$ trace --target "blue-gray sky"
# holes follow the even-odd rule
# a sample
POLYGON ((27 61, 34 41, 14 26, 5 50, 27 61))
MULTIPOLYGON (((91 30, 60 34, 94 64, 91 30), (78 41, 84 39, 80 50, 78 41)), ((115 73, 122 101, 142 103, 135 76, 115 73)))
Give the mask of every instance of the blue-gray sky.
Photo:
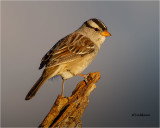
MULTIPOLYGON (((45 2, 39 1, 35 2, 31 1, 25 2, 16 2, 2 2, 2 80, 1 84, 2 94, 2 126, 13 127, 38 126, 49 111, 57 96, 57 95, 61 93, 61 86, 62 82, 61 78, 57 78, 52 81, 48 81, 39 91, 37 95, 30 101, 25 101, 24 99, 29 90, 40 76, 42 71, 38 69, 41 59, 46 52, 60 39, 80 27, 82 23, 91 18, 95 17, 100 19, 107 25, 108 29, 112 36, 108 38, 102 46, 98 55, 93 62, 83 73, 87 73, 96 71, 100 71, 101 75, 101 78, 97 84, 97 88, 93 92, 90 97, 90 102, 82 118, 83 122, 83 126, 105 126, 103 127, 112 126, 145 126, 158 126, 159 82, 159 78, 158 74, 159 70, 158 66, 159 32, 159 1, 149 1, 111 1, 65 2, 51 1, 45 2), (134 113, 141 114, 139 113, 150 114, 150 117, 132 117, 134 113)), ((83 78, 75 77, 65 83, 64 95, 69 96, 76 85, 83 78)))

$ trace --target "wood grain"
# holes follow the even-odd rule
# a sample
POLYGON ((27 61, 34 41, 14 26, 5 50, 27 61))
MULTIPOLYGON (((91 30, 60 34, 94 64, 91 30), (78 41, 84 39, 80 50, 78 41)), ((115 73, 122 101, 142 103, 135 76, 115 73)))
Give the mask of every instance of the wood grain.
POLYGON ((69 97, 63 97, 60 95, 58 95, 58 96, 50 111, 43 121, 40 125, 39 127, 46 127, 44 128, 51 127, 82 127, 82 123, 81 118, 85 110, 89 103, 89 96, 91 93, 96 87, 95 83, 100 79, 100 73, 98 72, 94 72, 96 73, 89 73, 87 76, 86 80, 84 80, 78 83, 76 87, 73 91, 71 96, 69 97))

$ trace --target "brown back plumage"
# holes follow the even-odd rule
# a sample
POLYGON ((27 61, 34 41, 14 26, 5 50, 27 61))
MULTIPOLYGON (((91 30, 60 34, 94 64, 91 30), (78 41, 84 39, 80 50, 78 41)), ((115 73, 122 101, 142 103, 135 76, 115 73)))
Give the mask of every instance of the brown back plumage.
POLYGON ((93 52, 96 46, 95 45, 90 39, 86 37, 81 34, 77 33, 73 33, 65 37, 56 43, 45 55, 42 59, 41 62, 39 69, 42 69, 45 65, 46 67, 51 66, 58 65, 65 62, 66 60, 73 61, 71 60, 78 56, 79 56, 93 52))

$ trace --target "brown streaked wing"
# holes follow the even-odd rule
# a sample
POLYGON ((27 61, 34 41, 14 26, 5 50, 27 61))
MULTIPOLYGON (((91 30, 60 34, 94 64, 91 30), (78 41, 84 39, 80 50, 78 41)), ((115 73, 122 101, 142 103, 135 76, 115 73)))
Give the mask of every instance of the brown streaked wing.
POLYGON ((78 33, 74 33, 68 36, 61 42, 58 42, 61 44, 56 46, 58 47, 55 47, 51 53, 47 63, 44 64, 48 66, 46 67, 53 67, 51 66, 61 65, 59 64, 70 62, 75 60, 83 55, 88 54, 94 51, 95 47, 94 43, 91 40, 84 36, 78 33))
POLYGON ((58 54, 53 55, 48 64, 47 63, 47 67, 51 67, 59 65, 63 63, 71 62, 72 61, 76 59, 78 59, 76 58, 81 56, 77 54, 75 54, 71 52, 67 49, 65 50, 67 51, 64 51, 58 54))
POLYGON ((95 44, 88 38, 78 33, 74 33, 75 36, 76 34, 76 38, 73 39, 72 37, 68 43, 67 41, 67 45, 70 52, 71 51, 73 53, 77 54, 81 54, 81 55, 93 52, 95 48, 95 44))
POLYGON ((59 49, 61 49, 65 48, 66 45, 63 43, 61 42, 65 42, 65 41, 67 37, 68 36, 65 37, 57 42, 44 56, 41 61, 41 63, 39 69, 41 69, 46 65, 47 65, 50 60, 51 59, 53 54, 55 53, 56 55, 56 51, 58 54, 59 49))

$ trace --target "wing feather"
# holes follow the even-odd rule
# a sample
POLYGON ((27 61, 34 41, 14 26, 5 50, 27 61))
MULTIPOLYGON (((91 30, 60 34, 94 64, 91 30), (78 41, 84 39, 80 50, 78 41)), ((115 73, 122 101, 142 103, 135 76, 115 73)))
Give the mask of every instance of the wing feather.
POLYGON ((80 57, 90 53, 94 51, 96 46, 95 45, 90 39, 78 33, 74 33, 67 36, 61 40, 57 42, 57 44, 52 47, 46 54, 42 59, 39 69, 43 68, 44 66, 49 67, 50 67, 62 64, 62 63, 66 63, 74 60, 80 57))

